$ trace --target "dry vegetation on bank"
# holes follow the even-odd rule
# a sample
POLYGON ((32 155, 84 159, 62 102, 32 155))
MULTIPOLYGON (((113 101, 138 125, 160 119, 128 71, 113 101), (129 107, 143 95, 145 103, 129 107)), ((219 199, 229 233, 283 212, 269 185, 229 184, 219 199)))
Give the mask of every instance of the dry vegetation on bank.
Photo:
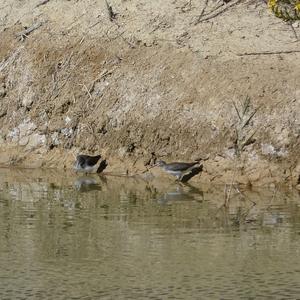
POLYGON ((144 171, 156 158, 188 160, 210 156, 205 162, 203 174, 193 179, 205 182, 231 183, 233 178, 236 183, 253 184, 287 183, 295 185, 299 183, 300 167, 299 161, 300 127, 299 48, 299 23, 288 24, 276 18, 268 11, 265 3, 256 1, 231 1, 227 3, 207 1, 125 1, 117 0, 109 2, 100 1, 27 1, 3 0, 0 9, 0 134, 1 164, 41 167, 71 167, 74 152, 100 153, 109 160, 111 170, 126 171, 133 173, 144 171))

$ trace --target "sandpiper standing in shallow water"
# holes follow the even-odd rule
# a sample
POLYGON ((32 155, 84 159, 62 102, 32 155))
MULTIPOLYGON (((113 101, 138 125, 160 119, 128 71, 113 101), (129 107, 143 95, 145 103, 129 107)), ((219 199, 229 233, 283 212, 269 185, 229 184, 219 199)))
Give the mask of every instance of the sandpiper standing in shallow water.
POLYGON ((74 165, 75 170, 78 171, 82 171, 86 173, 94 171, 100 158, 101 158, 101 155, 92 156, 79 154, 81 155, 77 155, 75 164, 74 165))
POLYGON ((188 173, 192 171, 192 169, 196 167, 197 165, 200 166, 199 161, 191 162, 193 163, 178 162, 166 163, 165 161, 159 160, 156 165, 162 168, 163 170, 171 175, 175 176, 177 179, 177 180, 181 181, 183 176, 188 173))

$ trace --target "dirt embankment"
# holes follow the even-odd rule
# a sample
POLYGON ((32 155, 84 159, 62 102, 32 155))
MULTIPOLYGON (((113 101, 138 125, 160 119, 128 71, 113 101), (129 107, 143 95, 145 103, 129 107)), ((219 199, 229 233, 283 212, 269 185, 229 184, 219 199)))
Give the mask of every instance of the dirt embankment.
POLYGON ((77 1, 73 0, 27 1, 3 0, 0 6, 0 164, 30 167, 71 167, 75 153, 101 153, 109 162, 108 170, 133 173, 142 172, 158 158, 189 161, 201 157, 207 157, 202 174, 192 179, 204 182, 229 183, 234 182, 257 185, 275 183, 300 184, 300 167, 299 157, 300 135, 300 72, 299 63, 300 51, 300 23, 286 24, 268 11, 265 3, 257 1, 234 1, 226 2, 177 0, 173 1, 123 0, 109 1, 113 14, 109 14, 106 2, 101 0, 77 1))

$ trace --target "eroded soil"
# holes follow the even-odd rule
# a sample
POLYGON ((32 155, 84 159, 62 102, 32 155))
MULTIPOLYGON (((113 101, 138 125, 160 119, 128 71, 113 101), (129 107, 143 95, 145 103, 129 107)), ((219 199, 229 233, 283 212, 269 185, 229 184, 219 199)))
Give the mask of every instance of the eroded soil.
MULTIPOLYGON (((116 15, 110 20, 105 1, 49 1, 38 7, 39 1, 2 0, 0 10, 0 165, 15 165, 27 167, 71 168, 76 153, 100 153, 110 162, 107 171, 133 174, 142 173, 158 159, 190 161, 201 157, 206 158, 201 176, 193 177, 194 181, 225 183, 233 182, 257 185, 283 183, 296 185, 300 183, 300 168, 299 157, 300 135, 299 41, 300 31, 299 23, 288 24, 278 19, 268 11, 265 3, 257 1, 218 3, 201 1, 125 1, 117 0, 109 2, 116 15), (36 29, 26 35, 19 34, 36 25, 36 29)), ((149 173, 161 175, 154 167, 149 173)))

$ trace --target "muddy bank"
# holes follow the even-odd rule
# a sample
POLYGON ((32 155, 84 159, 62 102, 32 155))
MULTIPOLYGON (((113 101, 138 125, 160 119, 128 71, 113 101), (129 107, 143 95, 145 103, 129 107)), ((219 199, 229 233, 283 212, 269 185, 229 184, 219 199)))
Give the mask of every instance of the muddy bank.
MULTIPOLYGON (((157 159, 190 161, 202 157, 207 158, 201 176, 193 177, 193 181, 220 183, 236 182, 246 184, 263 185, 276 183, 298 185, 300 180, 299 148, 300 144, 300 91, 299 87, 300 69, 298 65, 300 28, 296 22, 291 26, 274 17, 263 3, 244 2, 235 4, 214 18, 215 4, 209 1, 206 10, 208 20, 201 19, 200 13, 204 7, 204 1, 196 4, 191 1, 115 1, 110 4, 117 15, 110 21, 105 1, 50 1, 37 7, 39 1, 28 1, 22 6, 10 0, 6 0, 0 12, 0 162, 1 166, 14 165, 26 167, 71 168, 76 153, 100 153, 110 162, 107 171, 133 174, 145 172, 157 159)), ((160 172, 153 167, 151 174, 161 176, 160 172)))

